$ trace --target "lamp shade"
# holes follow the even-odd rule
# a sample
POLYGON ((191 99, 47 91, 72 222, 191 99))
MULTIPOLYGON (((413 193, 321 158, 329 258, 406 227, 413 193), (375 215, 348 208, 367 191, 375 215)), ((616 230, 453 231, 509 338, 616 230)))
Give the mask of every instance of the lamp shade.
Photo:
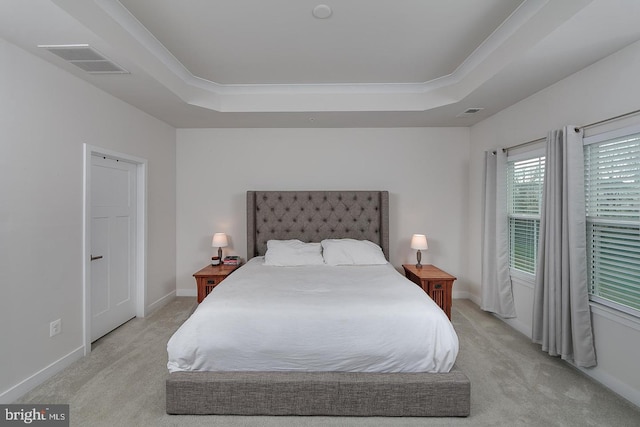
POLYGON ((212 240, 212 247, 219 247, 219 248, 228 246, 228 241, 227 237, 225 233, 215 233, 212 240))
POLYGON ((413 249, 424 250, 428 249, 428 244, 426 236, 423 234, 415 234, 412 236, 411 243, 411 248, 413 249))

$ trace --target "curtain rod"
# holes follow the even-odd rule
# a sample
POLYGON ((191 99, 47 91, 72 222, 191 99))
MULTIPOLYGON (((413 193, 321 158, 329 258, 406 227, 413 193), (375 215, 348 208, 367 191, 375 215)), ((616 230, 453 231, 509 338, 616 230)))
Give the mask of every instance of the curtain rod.
MULTIPOLYGON (((602 124, 635 115, 640 113, 640 109, 633 111, 616 116, 606 119, 581 126, 575 128, 576 132, 602 124)), ((513 146, 507 147, 502 149, 505 153, 511 150, 529 145, 540 142, 546 140, 546 137, 542 137, 537 139, 518 144, 513 146)))
POLYGON ((584 129, 592 127, 598 125, 624 118, 640 113, 640 109, 613 117, 603 120, 592 123, 579 127, 579 129, 584 129))

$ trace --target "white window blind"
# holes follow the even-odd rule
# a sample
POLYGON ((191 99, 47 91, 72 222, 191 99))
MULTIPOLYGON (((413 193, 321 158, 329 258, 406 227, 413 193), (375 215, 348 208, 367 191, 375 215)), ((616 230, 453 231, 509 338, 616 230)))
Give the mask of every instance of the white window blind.
POLYGON ((635 134, 585 146, 585 184, 587 231, 587 240, 590 293, 595 300, 621 309, 636 315, 640 315, 640 134, 635 134))
POLYGON ((507 193, 510 247, 510 268, 528 273, 535 274, 540 218, 540 209, 544 175, 545 157, 539 156, 523 160, 508 162, 507 173, 507 193))

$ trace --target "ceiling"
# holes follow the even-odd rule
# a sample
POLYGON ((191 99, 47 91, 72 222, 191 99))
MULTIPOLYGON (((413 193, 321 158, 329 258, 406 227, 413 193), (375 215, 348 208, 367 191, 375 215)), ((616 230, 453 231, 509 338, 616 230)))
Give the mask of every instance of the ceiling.
POLYGON ((32 53, 177 128, 202 127, 384 127, 407 126, 470 126, 640 39, 640 1, 630 0, 219 0, 1 0, 0 5, 0 36, 32 53), (116 74, 90 74, 38 45, 86 44, 129 72, 116 74), (331 16, 322 20, 314 17, 312 11, 317 7, 331 16), (482 108, 476 114, 462 114, 468 108, 482 108))

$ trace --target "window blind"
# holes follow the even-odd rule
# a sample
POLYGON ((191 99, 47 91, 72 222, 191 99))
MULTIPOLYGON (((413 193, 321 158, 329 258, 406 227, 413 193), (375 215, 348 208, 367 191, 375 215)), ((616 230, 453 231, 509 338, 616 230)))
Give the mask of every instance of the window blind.
POLYGON ((510 267, 522 271, 533 274, 535 273, 539 231, 541 198, 544 179, 544 169, 545 159, 542 155, 534 158, 508 162, 507 173, 507 209, 509 220, 510 254, 510 267))
POLYGON ((589 278, 590 294, 599 298, 598 301, 610 301, 633 310, 635 314, 640 314, 640 134, 635 134, 585 146, 585 192, 589 278))

